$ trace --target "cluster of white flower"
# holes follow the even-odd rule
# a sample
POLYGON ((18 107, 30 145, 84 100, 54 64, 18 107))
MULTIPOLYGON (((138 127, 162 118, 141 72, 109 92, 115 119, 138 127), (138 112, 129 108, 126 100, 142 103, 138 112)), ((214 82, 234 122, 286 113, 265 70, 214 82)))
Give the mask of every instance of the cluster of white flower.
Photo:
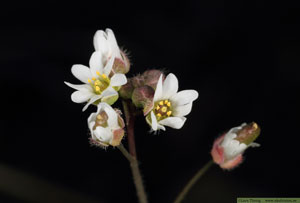
MULTIPOLYGON (((143 109, 146 122, 150 125, 152 131, 166 130, 165 126, 177 129, 181 129, 186 120, 186 117, 191 111, 193 103, 198 97, 198 92, 195 90, 188 90, 178 91, 178 80, 176 76, 171 73, 165 76, 163 72, 159 70, 147 70, 143 74, 135 76, 131 78, 126 78, 125 74, 129 72, 130 68, 130 62, 127 56, 118 46, 116 39, 112 30, 106 28, 105 32, 101 30, 97 31, 94 37, 94 45, 95 51, 91 56, 89 63, 89 67, 82 65, 73 65, 71 71, 76 78, 85 84, 76 85, 66 82, 64 83, 77 90, 71 96, 72 101, 76 103, 86 103, 83 109, 84 112, 91 104, 97 105, 98 109, 96 113, 92 113, 88 119, 88 124, 91 134, 91 143, 104 147, 120 145, 125 133, 124 128, 124 121, 121 116, 121 111, 117 109, 113 109, 112 106, 119 98, 136 106, 136 110, 143 109)), ((214 162, 218 164, 221 168, 228 169, 234 168, 242 162, 242 153, 250 146, 259 146, 254 141, 260 133, 260 129, 256 123, 250 123, 233 128, 227 133, 216 140, 211 152, 214 162)))
POLYGON ((119 146, 124 135, 124 122, 121 116, 120 110, 116 110, 111 107, 118 99, 120 94, 122 99, 129 100, 139 108, 144 108, 144 114, 147 122, 153 131, 161 130, 165 130, 165 126, 180 129, 184 124, 186 120, 186 116, 191 112, 193 101, 198 98, 198 92, 194 90, 190 90, 178 91, 178 81, 175 75, 171 73, 166 76, 159 70, 146 71, 142 76, 140 75, 127 79, 125 75, 130 70, 130 63, 128 57, 119 47, 113 32, 110 28, 105 31, 101 30, 97 31, 94 37, 94 45, 95 51, 91 56, 89 63, 89 67, 82 65, 73 65, 71 71, 74 76, 84 84, 72 84, 66 81, 65 84, 76 90, 71 96, 71 100, 76 103, 86 103, 82 110, 85 111, 91 104, 99 106, 96 113, 92 113, 88 119, 88 126, 91 132, 92 143, 102 146, 119 146), (149 94, 145 98, 145 89, 149 94))

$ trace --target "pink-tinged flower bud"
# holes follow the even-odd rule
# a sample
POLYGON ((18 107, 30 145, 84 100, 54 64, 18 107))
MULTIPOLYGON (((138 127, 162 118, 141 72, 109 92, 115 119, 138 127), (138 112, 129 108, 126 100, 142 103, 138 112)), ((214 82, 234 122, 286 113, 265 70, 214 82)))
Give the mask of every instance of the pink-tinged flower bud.
POLYGON ((144 108, 145 105, 151 102, 152 104, 154 93, 154 89, 149 86, 143 86, 141 87, 135 88, 132 95, 132 100, 135 106, 139 108, 144 108))
POLYGON ((163 81, 165 77, 162 71, 155 69, 151 69, 153 70, 148 70, 143 73, 142 75, 144 80, 144 84, 149 86, 153 88, 154 89, 156 88, 157 84, 158 81, 161 75, 163 75, 163 81))
POLYGON ((249 147, 256 147, 260 145, 253 142, 260 134, 260 127, 254 122, 249 124, 245 124, 245 123, 240 126, 231 129, 226 133, 215 140, 211 153, 214 162, 224 169, 232 169, 239 165, 242 162, 243 158, 242 156, 245 150, 249 147))
POLYGON ((132 84, 135 88, 141 87, 144 86, 144 77, 143 76, 139 74, 139 75, 134 76, 136 77, 131 78, 132 84))
POLYGON ((120 73, 125 74, 129 72, 130 68, 130 62, 128 58, 124 52, 120 51, 121 58, 116 57, 113 65, 113 69, 112 67, 114 73, 120 73))
POLYGON ((98 109, 96 113, 92 113, 88 119, 88 124, 91 134, 91 143, 93 144, 101 147, 116 146, 120 145, 122 139, 124 135, 124 130, 123 128, 125 127, 124 122, 121 116, 120 117, 121 112, 118 110, 113 109, 113 108, 106 103, 103 102, 98 105, 98 109))
POLYGON ((119 91, 119 94, 121 98, 126 99, 131 99, 134 88, 134 86, 132 84, 132 80, 130 79, 128 79, 126 84, 121 87, 119 91))

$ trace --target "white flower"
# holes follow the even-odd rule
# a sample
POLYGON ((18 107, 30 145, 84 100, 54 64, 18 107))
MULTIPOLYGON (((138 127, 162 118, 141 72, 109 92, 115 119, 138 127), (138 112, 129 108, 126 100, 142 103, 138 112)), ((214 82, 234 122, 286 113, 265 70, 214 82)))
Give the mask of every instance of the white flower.
POLYGON ((185 90, 178 92, 178 80, 174 74, 170 73, 163 82, 162 79, 163 74, 160 77, 157 84, 153 100, 153 108, 150 113, 146 116, 146 120, 151 127, 155 131, 160 129, 165 130, 164 126, 168 126, 176 129, 180 129, 184 124, 186 120, 185 116, 191 112, 192 106, 193 101, 198 98, 198 92, 194 90, 185 90))
POLYGON ((113 72, 122 73, 126 73, 128 72, 130 67, 130 63, 126 55, 123 51, 121 51, 118 45, 114 34, 112 30, 110 29, 106 29, 105 32, 103 30, 99 30, 95 33, 94 38, 94 47, 96 51, 96 52, 100 52, 102 58, 99 60, 102 60, 104 64, 113 56, 115 56, 115 60, 113 64, 113 72))
POLYGON ((72 74, 84 84, 76 85, 65 82, 68 86, 77 90, 71 96, 72 101, 76 103, 80 103, 87 102, 82 111, 86 110, 89 105, 101 101, 106 102, 112 105, 118 98, 118 94, 117 90, 123 85, 127 83, 126 75, 118 73, 112 75, 111 77, 111 72, 114 60, 114 54, 108 61, 104 67, 102 60, 101 62, 102 54, 99 52, 94 52, 91 57, 89 63, 90 68, 83 65, 74 65, 71 69, 72 74))
POLYGON ((116 58, 121 58, 121 53, 114 34, 112 30, 110 29, 106 29, 105 32, 103 30, 99 30, 95 33, 94 38, 94 46, 95 50, 101 52, 104 59, 105 60, 109 59, 112 55, 115 55, 116 58))
POLYGON ((253 142, 248 145, 237 140, 237 132, 243 129, 246 125, 246 123, 243 123, 241 126, 235 127, 230 130, 229 131, 225 136, 223 142, 222 140, 221 147, 225 148, 224 149, 224 154, 227 160, 228 160, 232 159, 238 155, 243 153, 249 146, 254 147, 259 146, 259 144, 253 142))
POLYGON ((231 169, 237 166, 241 163, 243 158, 242 155, 248 147, 254 147, 261 146, 257 143, 252 142, 258 137, 260 133, 260 129, 257 124, 253 122, 254 123, 247 124, 245 123, 240 126, 231 129, 225 134, 221 136, 217 139, 215 141, 212 149, 211 154, 215 163, 219 164, 221 168, 227 169, 231 169))
POLYGON ((121 142, 122 139, 124 135, 124 121, 119 115, 111 106, 106 103, 102 102, 98 106, 97 112, 90 115, 88 119, 88 126, 90 130, 92 143, 98 145, 105 147, 110 146, 108 145, 114 146, 118 146, 121 142))

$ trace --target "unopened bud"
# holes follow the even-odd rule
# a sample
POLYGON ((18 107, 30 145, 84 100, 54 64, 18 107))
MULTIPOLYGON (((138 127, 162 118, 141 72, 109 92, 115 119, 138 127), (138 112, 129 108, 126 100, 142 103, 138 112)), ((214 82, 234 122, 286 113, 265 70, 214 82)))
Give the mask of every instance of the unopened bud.
POLYGON ((120 73, 125 74, 129 72, 130 68, 130 63, 128 58, 124 52, 120 51, 121 57, 122 58, 115 58, 114 65, 113 63, 113 68, 112 68, 115 74, 116 73, 120 73))
POLYGON ((140 87, 134 89, 132 96, 132 100, 135 106, 139 108, 144 108, 144 106, 150 102, 152 102, 154 94, 154 89, 149 86, 145 86, 147 85, 140 87))
POLYGON ((144 86, 144 79, 142 75, 136 75, 135 77, 131 78, 132 84, 135 88, 141 87, 144 86))
POLYGON ((128 79, 127 83, 120 88, 119 93, 121 98, 126 99, 131 99, 134 88, 134 86, 132 84, 132 80, 130 79, 128 79))
MULTIPOLYGON (((157 85, 157 83, 159 79, 161 74, 163 74, 163 72, 159 70, 155 69, 151 69, 153 70, 148 70, 143 73, 142 75, 144 80, 144 84, 149 86, 155 89, 157 85)), ((163 81, 164 79, 164 74, 163 76, 163 81)))

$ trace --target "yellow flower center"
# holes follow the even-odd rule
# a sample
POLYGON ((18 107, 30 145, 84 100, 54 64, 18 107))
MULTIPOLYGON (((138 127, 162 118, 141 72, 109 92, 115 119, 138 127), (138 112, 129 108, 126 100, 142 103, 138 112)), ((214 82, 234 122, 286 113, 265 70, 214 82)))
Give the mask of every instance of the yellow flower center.
POLYGON ((172 114, 171 106, 172 108, 172 106, 170 101, 168 100, 163 100, 159 101, 155 103, 153 111, 157 119, 157 120, 161 120, 171 116, 172 114))
POLYGON ((100 95, 109 85, 110 83, 110 79, 105 75, 107 74, 99 74, 101 73, 97 71, 96 73, 98 76, 98 78, 92 77, 94 78, 88 79, 88 83, 90 83, 95 93, 96 94, 100 95))

